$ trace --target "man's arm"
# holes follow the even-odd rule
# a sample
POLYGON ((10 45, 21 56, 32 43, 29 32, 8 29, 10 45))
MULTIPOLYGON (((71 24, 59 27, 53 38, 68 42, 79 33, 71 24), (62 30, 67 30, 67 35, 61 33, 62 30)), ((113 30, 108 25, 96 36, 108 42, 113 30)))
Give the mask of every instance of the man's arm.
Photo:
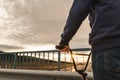
POLYGON ((61 40, 59 44, 62 45, 68 45, 69 43, 69 42, 75 34, 77 31, 79 27, 82 23, 83 21, 87 16, 89 12, 90 8, 92 5, 94 0, 74 0, 72 7, 71 7, 69 15, 67 20, 66 23, 64 30, 61 36, 61 40))

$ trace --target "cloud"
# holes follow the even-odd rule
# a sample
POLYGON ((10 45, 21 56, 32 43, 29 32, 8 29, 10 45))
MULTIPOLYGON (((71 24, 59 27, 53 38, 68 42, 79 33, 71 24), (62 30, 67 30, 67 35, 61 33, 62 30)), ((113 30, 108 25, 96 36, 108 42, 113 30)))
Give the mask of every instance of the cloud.
MULTIPOLYGON (((0 6, 4 11, 6 13, 5 18, 0 18, 3 24, 0 23, 0 33, 1 35, 0 40, 0 44, 4 44, 6 45, 1 45, 2 48, 1 49, 5 50, 6 47, 6 50, 10 49, 17 49, 22 48, 18 46, 23 46, 23 49, 25 45, 31 45, 31 47, 34 43, 34 45, 49 44, 58 44, 59 40, 60 40, 60 36, 64 27, 69 11, 71 5, 73 0, 1 0, 2 3, 0 3, 3 6, 0 6)), ((73 43, 72 46, 82 46, 77 43, 84 43, 82 44, 83 46, 85 42, 86 43, 87 36, 86 36, 90 30, 87 26, 89 25, 85 21, 85 25, 84 23, 81 28, 78 32, 73 39, 73 43)), ((0 13, 2 16, 3 14, 2 12, 2 14, 0 13)))
POLYGON ((7 51, 16 50, 23 49, 23 47, 11 45, 5 45, 7 44, 3 45, 5 44, 0 44, 0 51, 7 51))

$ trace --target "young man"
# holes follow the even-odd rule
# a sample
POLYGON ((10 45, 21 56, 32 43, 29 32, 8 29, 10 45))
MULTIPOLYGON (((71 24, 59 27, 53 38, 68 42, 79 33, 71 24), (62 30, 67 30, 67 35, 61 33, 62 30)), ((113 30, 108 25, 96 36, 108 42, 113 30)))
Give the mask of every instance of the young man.
POLYGON ((65 47, 59 50, 63 51, 67 51, 69 47, 69 43, 70 41, 77 31, 79 27, 87 16, 89 15, 90 24, 91 28, 91 32, 89 36, 89 44, 91 45, 92 53, 92 65, 94 77, 94 80, 120 80, 120 0, 74 0, 72 7, 71 7, 69 15, 63 32, 61 36, 61 40, 58 46, 63 46, 65 47))

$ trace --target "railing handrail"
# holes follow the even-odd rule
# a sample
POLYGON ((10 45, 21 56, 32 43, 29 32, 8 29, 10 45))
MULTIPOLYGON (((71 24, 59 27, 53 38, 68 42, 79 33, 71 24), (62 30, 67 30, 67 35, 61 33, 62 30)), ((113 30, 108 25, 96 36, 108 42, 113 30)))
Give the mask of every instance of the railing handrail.
MULTIPOLYGON (((17 78, 22 78, 20 76, 28 78, 29 77, 33 78, 33 79, 34 80, 34 78, 41 78, 41 77, 44 78, 51 78, 56 80, 57 79, 61 79, 59 80, 63 79, 70 80, 75 80, 73 79, 78 80, 80 80, 81 76, 81 75, 76 72, 72 72, 58 71, 49 71, 35 70, 27 70, 13 69, 0 69, 0 75, 3 76, 12 77, 13 76, 17 76, 15 77, 14 78, 13 80, 15 80, 16 77, 17 78)), ((93 74, 92 73, 88 73, 87 78, 90 80, 94 79, 93 78, 93 74)))
MULTIPOLYGON (((0 54, 13 53, 34 53, 47 52, 59 52, 59 50, 44 50, 40 51, 25 51, 13 52, 0 52, 0 54)), ((92 49, 88 48, 76 48, 71 50, 75 51, 90 51, 92 49)))

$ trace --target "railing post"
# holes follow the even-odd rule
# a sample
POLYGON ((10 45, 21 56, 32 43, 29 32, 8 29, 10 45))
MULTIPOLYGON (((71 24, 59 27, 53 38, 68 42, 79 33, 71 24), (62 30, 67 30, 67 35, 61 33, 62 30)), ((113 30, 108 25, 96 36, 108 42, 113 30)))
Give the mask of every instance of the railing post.
POLYGON ((5 53, 2 57, 2 60, 3 68, 5 68, 5 53))
POLYGON ((60 52, 58 52, 58 71, 60 71, 60 52))
POLYGON ((17 54, 14 54, 14 69, 16 69, 17 58, 17 54))

